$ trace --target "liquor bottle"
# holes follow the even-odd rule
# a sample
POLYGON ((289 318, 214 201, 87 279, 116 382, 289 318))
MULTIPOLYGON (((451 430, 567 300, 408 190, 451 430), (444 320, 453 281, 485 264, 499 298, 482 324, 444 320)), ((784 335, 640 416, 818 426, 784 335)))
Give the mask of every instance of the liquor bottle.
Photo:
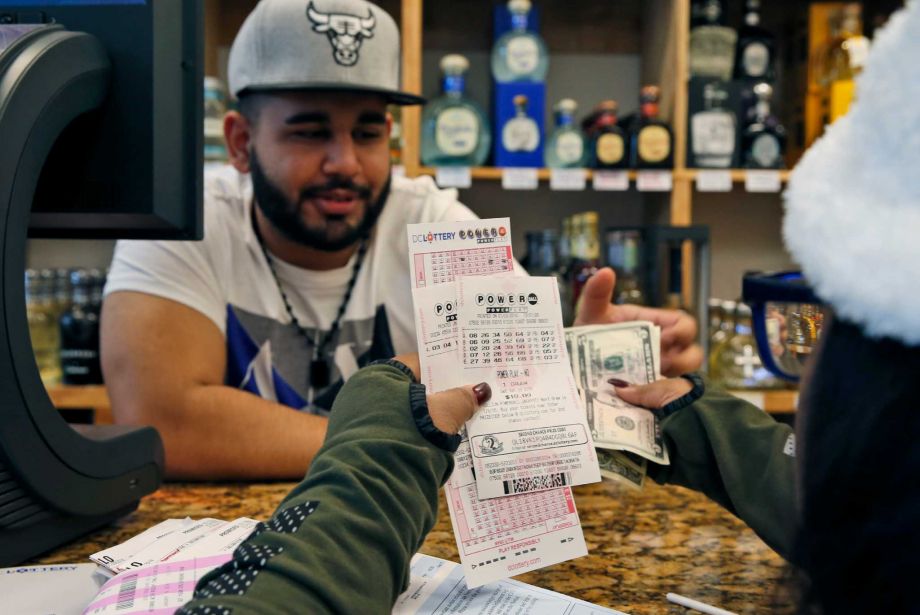
POLYGON ((392 118, 392 126, 389 139, 390 161, 392 165, 398 165, 402 163, 402 152, 404 143, 403 139, 401 106, 397 105, 389 105, 388 110, 392 118))
POLYGON ((573 303, 569 281, 572 262, 572 217, 565 217, 562 222, 562 231, 560 235, 557 250, 557 268, 554 274, 558 281, 560 292, 560 300, 563 322, 566 326, 571 325, 574 319, 573 303))
POLYGON ((755 81, 772 81, 774 77, 774 66, 776 45, 774 36, 760 25, 760 0, 746 0, 746 9, 744 19, 744 23, 739 32, 734 67, 734 78, 738 80, 755 81))
POLYGON ((530 0, 509 0, 508 7, 511 17, 511 29, 496 40, 491 57, 492 74, 497 83, 521 81, 541 82, 545 80, 548 69, 548 52, 545 44, 539 35, 527 30, 528 16, 532 7, 530 0))
POLYGON ((532 152, 540 146, 540 131, 536 121, 527 114, 529 101, 527 95, 518 95, 513 98, 515 110, 515 116, 506 122, 502 130, 502 144, 507 152, 532 152))
POLYGON ((478 104, 464 96, 465 74, 469 67, 469 62, 463 55, 450 54, 441 58, 440 67, 443 74, 442 95, 424 107, 422 122, 422 139, 421 158, 423 164, 431 166, 480 166, 486 161, 491 143, 491 138, 486 116, 478 104))
POLYGON ((582 251, 579 260, 572 273, 572 291, 573 307, 576 307, 581 293, 588 279, 595 274, 600 266, 600 248, 598 236, 598 213, 593 211, 580 213, 581 229, 581 245, 582 251))
POLYGON ((93 303, 95 281, 88 271, 76 270, 71 273, 71 282, 73 289, 73 300, 71 309, 63 314, 59 323, 61 345, 60 358, 63 383, 73 385, 103 384, 99 353, 99 314, 93 303))
POLYGON ((598 104, 591 116, 591 120, 586 130, 590 140, 590 167, 600 169, 615 169, 628 168, 629 164, 627 134, 618 123, 618 104, 612 100, 605 100, 598 104))
POLYGON ((770 113, 770 100, 772 96, 772 87, 766 83, 759 83, 754 88, 754 93, 757 99, 753 114, 753 120, 745 129, 742 134, 742 165, 746 168, 759 168, 774 169, 783 168, 784 164, 785 130, 779 123, 776 117, 770 113))
POLYGON ((825 123, 830 123, 847 112, 855 94, 854 78, 862 71, 869 51, 869 41, 862 33, 862 23, 861 6, 857 3, 851 3, 844 6, 836 17, 834 34, 826 47, 820 55, 820 64, 817 71, 817 83, 824 89, 823 104, 826 114, 825 123))
POLYGON ((669 261, 667 284, 667 292, 665 296, 663 307, 669 309, 682 310, 693 313, 692 307, 685 303, 683 293, 683 263, 682 246, 680 243, 668 246, 668 257, 669 261))
POLYGON ((660 89, 652 84, 642 87, 640 94, 640 115, 635 121, 631 138, 631 167, 642 169, 650 169, 671 168, 673 163, 673 138, 671 128, 664 122, 658 118, 659 108, 660 89))
POLYGON ((63 268, 56 268, 54 272, 53 297, 55 322, 57 321, 63 313, 69 310, 72 300, 72 291, 70 279, 70 270, 63 268))
POLYGON ((221 163, 226 162, 228 157, 224 137, 223 123, 227 108, 223 84, 218 78, 207 75, 204 79, 204 159, 206 163, 221 163))
POLYGON ((629 231, 609 231, 606 236, 607 242, 607 264, 614 268, 616 275, 616 283, 614 291, 614 302, 618 304, 629 304, 644 305, 646 300, 640 281, 640 253, 641 237, 639 231, 633 230, 629 231))
POLYGON ((728 389, 778 389, 785 388, 783 382, 773 375, 762 365, 752 332, 751 311, 749 306, 738 303, 735 312, 735 326, 733 334, 715 348, 710 361, 710 378, 728 389))
POLYGON ((585 158, 585 142, 583 134, 574 125, 574 113, 577 108, 577 104, 574 100, 566 98, 558 102, 554 108, 556 120, 556 127, 548 139, 544 157, 546 166, 552 168, 576 168, 584 166, 585 158))
POLYGON ((61 376, 59 354, 60 342, 55 312, 53 289, 53 271, 29 269, 25 273, 25 289, 27 320, 34 355, 41 379, 46 386, 59 384, 61 376))
POLYGON ((108 270, 97 268, 90 268, 87 273, 89 280, 90 296, 89 309, 94 310, 97 314, 101 313, 103 299, 108 270))
POLYGON ((735 51, 737 40, 737 32, 732 28, 725 26, 722 2, 718 0, 703 0, 693 4, 693 22, 690 34, 690 43, 689 64, 691 77, 711 77, 726 81, 730 80, 733 72, 735 51))
POLYGON ((691 119, 692 149, 696 166, 706 168, 730 168, 736 147, 737 121, 734 113, 724 108, 723 104, 728 97, 728 92, 723 89, 718 82, 711 82, 704 85, 704 109, 694 114, 691 119))
POLYGON ((707 310, 708 318, 707 339, 709 339, 710 349, 714 347, 717 333, 721 330, 722 321, 724 317, 724 313, 721 299, 714 297, 710 297, 707 301, 707 310))

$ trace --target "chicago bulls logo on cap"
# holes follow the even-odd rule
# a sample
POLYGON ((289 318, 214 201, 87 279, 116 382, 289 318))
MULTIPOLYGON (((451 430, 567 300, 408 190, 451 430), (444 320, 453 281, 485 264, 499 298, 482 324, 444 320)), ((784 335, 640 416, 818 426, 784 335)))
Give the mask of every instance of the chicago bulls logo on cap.
POLYGON ((353 66, 358 62, 360 45, 364 39, 373 37, 373 32, 376 22, 373 14, 368 8, 368 17, 362 17, 341 13, 322 13, 316 10, 312 2, 307 6, 307 15, 313 26, 313 30, 318 33, 326 34, 333 48, 333 56, 336 62, 343 66, 353 66))

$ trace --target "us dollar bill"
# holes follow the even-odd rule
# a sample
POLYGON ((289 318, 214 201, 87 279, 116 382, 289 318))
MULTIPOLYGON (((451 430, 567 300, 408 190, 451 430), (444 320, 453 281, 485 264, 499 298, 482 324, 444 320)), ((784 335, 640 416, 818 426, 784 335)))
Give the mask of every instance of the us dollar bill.
POLYGON ((642 458, 632 457, 627 454, 616 451, 610 451, 602 449, 596 450, 602 477, 627 486, 632 489, 640 490, 644 485, 647 469, 647 461, 642 458))
POLYGON ((629 404, 618 397, 607 379, 617 378, 633 384, 647 384, 656 381, 660 333, 653 323, 643 321, 572 328, 566 335, 572 369, 581 392, 589 424, 596 448, 629 451, 659 464, 668 465, 669 461, 658 418, 646 409, 629 404))

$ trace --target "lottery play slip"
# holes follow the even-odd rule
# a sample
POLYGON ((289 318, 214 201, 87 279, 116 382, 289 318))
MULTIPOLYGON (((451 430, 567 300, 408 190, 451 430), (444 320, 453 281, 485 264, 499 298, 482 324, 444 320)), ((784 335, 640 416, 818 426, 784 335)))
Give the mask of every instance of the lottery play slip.
POLYGON ((553 279, 515 277, 508 217, 464 222, 410 225, 407 229, 413 276, 413 296, 423 384, 432 392, 486 380, 493 386, 493 397, 470 423, 456 458, 456 468, 444 488, 466 582, 469 588, 588 554, 570 486, 600 480, 592 438, 569 364, 559 308, 558 290, 553 279))

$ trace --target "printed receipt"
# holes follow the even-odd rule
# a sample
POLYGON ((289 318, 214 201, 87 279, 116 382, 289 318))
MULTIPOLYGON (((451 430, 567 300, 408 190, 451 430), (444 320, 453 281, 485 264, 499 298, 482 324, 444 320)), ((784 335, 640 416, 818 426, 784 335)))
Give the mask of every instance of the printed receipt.
MULTIPOLYGON (((585 555, 587 550, 570 487, 480 501, 473 471, 469 440, 464 439, 455 455, 455 470, 445 486, 445 494, 463 568, 465 583, 471 588, 585 555)), ((413 294, 422 381, 432 393, 461 385, 456 290, 453 280, 458 276, 481 275, 511 275, 514 270, 508 218, 467 222, 408 225, 409 250, 413 273, 413 294)))
POLYGON ((601 480, 594 444, 566 352, 557 282, 553 277, 462 277, 458 279, 459 327, 461 368, 460 379, 464 382, 490 382, 493 387, 493 396, 467 424, 479 498, 484 499, 597 482, 601 480))
POLYGON ((495 615, 626 615, 619 611, 598 606, 548 590, 512 580, 503 580, 479 589, 471 590, 465 587, 462 570, 456 563, 423 554, 417 554, 412 558, 410 583, 406 592, 399 596, 392 611, 392 615, 452 615, 489 613, 495 615))

